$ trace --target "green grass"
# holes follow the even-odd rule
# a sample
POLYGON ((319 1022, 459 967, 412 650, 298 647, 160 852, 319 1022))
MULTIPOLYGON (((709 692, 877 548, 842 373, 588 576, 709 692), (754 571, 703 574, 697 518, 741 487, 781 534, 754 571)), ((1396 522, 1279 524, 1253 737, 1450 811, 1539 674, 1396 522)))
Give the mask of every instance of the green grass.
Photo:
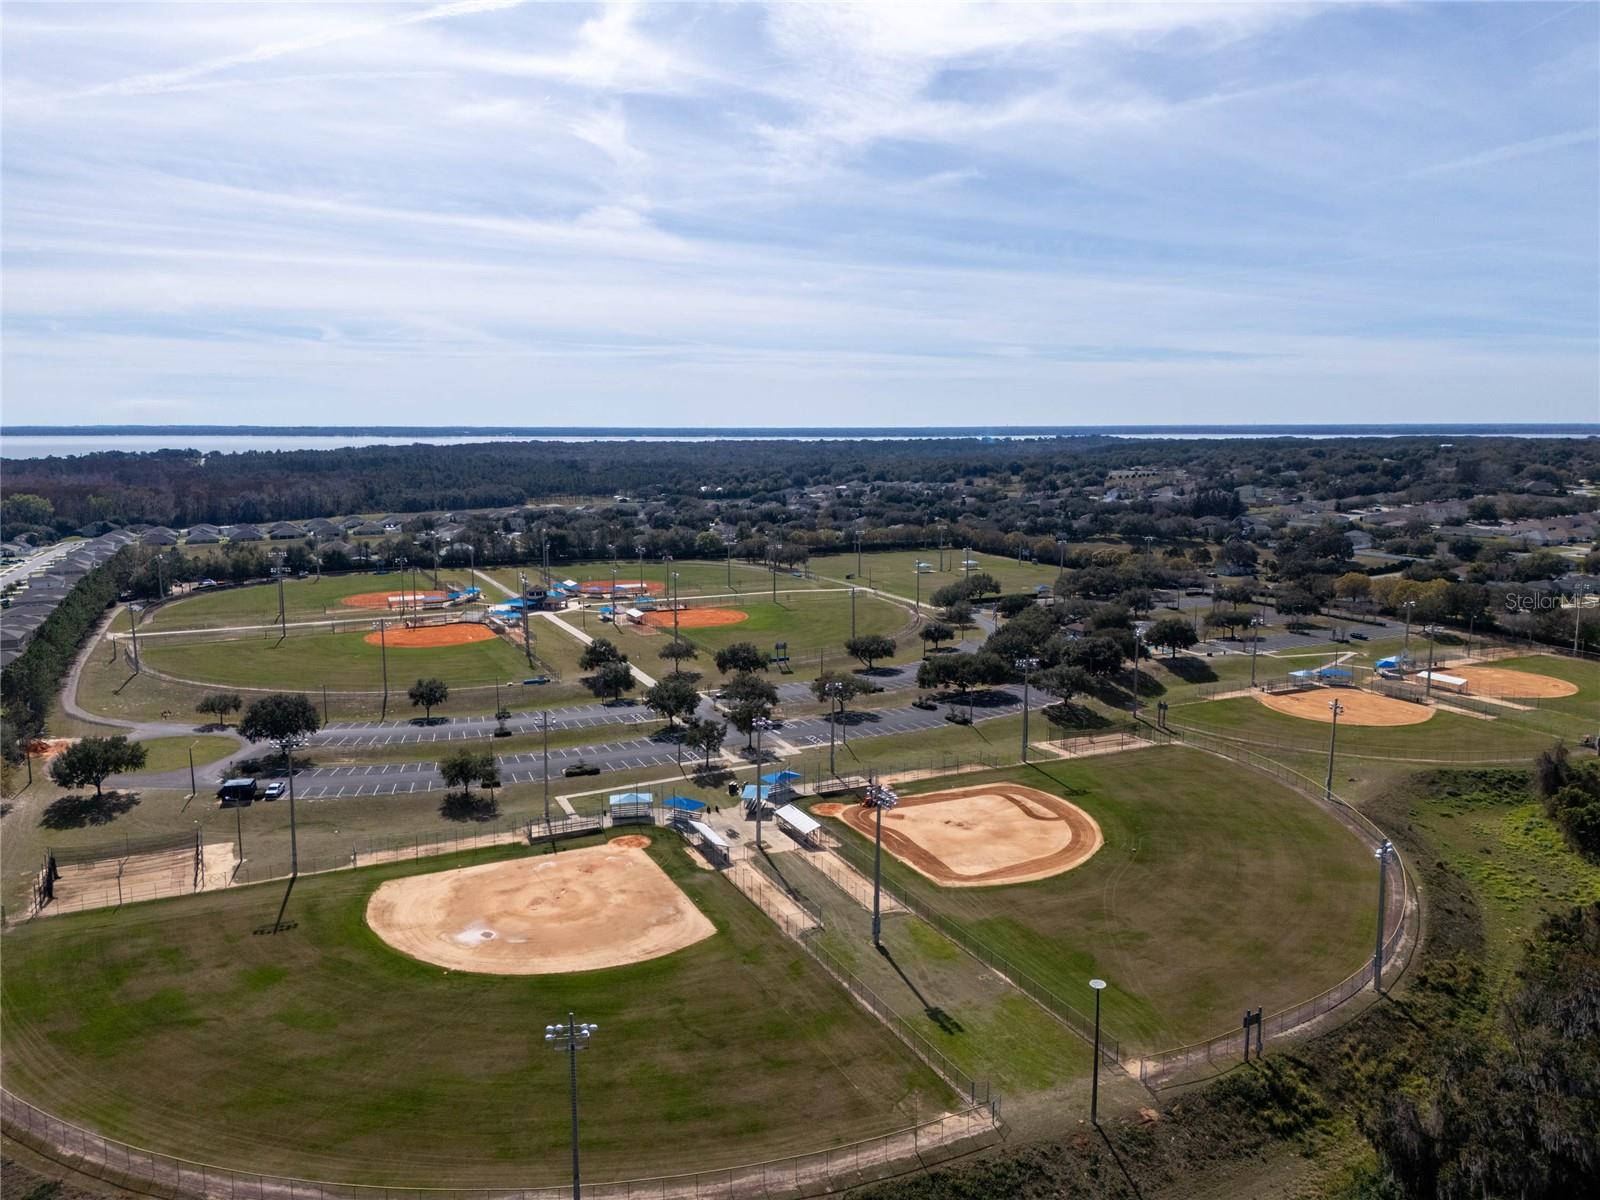
MULTIPOLYGON (((368 644, 362 632, 347 633, 313 633, 284 639, 255 637, 221 641, 147 641, 141 646, 142 661, 150 668, 181 679, 221 686, 229 685, 314 691, 324 685, 331 690, 382 690, 382 652, 378 645, 368 644)), ((439 677, 454 686, 469 686, 518 681, 529 673, 524 656, 504 639, 498 638, 459 646, 412 648, 391 647, 387 650, 389 690, 402 692, 419 677, 439 677)))
POLYGON ((179 736, 148 739, 141 741, 147 752, 147 761, 140 773, 151 774, 187 768, 190 762, 189 750, 193 750, 193 763, 197 768, 225 757, 237 749, 240 743, 232 737, 213 735, 203 735, 192 737, 179 736))
MULTIPOLYGON (((1512 715, 1487 720, 1447 711, 1436 711, 1430 719, 1420 724, 1390 727, 1358 726, 1341 723, 1337 744, 1340 755, 1408 760, 1421 763, 1489 761, 1529 757, 1550 742, 1553 734, 1518 721, 1512 715)), ((1169 718, 1171 725, 1230 737, 1267 752, 1327 752, 1330 730, 1327 725, 1271 710, 1252 697, 1241 697, 1185 706, 1169 718)))
MULTIPOLYGON (((795 675, 804 678, 816 675, 820 651, 828 668, 845 669, 861 665, 845 653, 844 645, 851 635, 851 599, 847 592, 812 591, 783 596, 777 604, 761 598, 716 605, 746 612, 747 620, 731 626, 681 630, 681 637, 697 646, 701 657, 684 665, 713 679, 719 678, 713 659, 716 651, 737 642, 749 641, 770 655, 779 641, 787 642, 795 675)), ((656 656, 672 635, 669 627, 642 632, 625 621, 616 625, 601 622, 595 614, 565 613, 560 620, 593 636, 610 638, 644 671, 658 675, 671 668, 656 656)), ((879 634, 896 638, 897 652, 892 662, 920 657, 923 643, 915 636, 916 620, 904 607, 870 594, 858 593, 855 600, 855 628, 860 635, 879 634)))
POLYGON ((966 573, 961 566, 964 557, 974 559, 973 573, 986 572, 996 577, 1005 593, 1032 592, 1038 585, 1053 586, 1059 573, 1055 564, 1018 563, 1016 559, 979 552, 964 556, 958 547, 944 551, 945 571, 938 570, 940 556, 936 549, 912 551, 864 552, 860 557, 860 571, 855 553, 818 556, 811 559, 809 566, 814 574, 824 579, 843 580, 846 574, 857 575, 858 582, 914 601, 919 592, 925 606, 933 592, 948 584, 960 581, 966 573), (918 561, 930 564, 931 569, 919 576, 914 567, 918 561))
MULTIPOLYGON (((1248 1004, 1273 1010, 1315 995, 1360 966, 1375 929, 1375 876, 1370 852, 1339 823, 1298 794, 1244 768, 1197 752, 1171 747, 905 785, 902 795, 992 779, 1015 781, 1067 796, 1099 821, 1106 843, 1085 865, 1034 884, 944 890, 885 854, 884 875, 1083 1010, 1092 1009, 1091 976, 1106 978, 1105 1022, 1127 1047, 1159 1049, 1226 1031, 1248 1004)), ((840 832, 865 852, 868 842, 855 832, 840 832)))
MULTIPOLYGON (((267 623, 278 619, 279 589, 275 581, 230 588, 202 591, 167 603, 150 614, 140 631, 200 628, 267 623)), ((341 604, 346 596, 374 592, 398 593, 412 590, 413 575, 393 572, 383 575, 364 573, 303 579, 286 579, 282 585, 284 610, 290 622, 324 617, 361 618, 369 611, 341 604)), ((466 569, 440 571, 441 589, 450 582, 470 584, 466 569)), ((415 578, 418 591, 434 592, 431 573, 420 573, 415 578)))
POLYGON ((231 1166, 334 1180, 458 1187, 557 1184, 565 1177, 567 1146, 566 1061, 543 1044, 541 1025, 574 1011, 601 1027, 581 1061, 585 1166, 595 1180, 701 1169, 849 1142, 901 1126, 955 1103, 947 1089, 717 875, 695 868, 675 839, 659 838, 650 852, 716 925, 716 936, 664 958, 605 972, 519 977, 451 973, 393 952, 364 921, 365 900, 383 879, 449 865, 438 861, 301 879, 289 900, 287 932, 260 934, 277 913, 282 887, 262 886, 42 921, 7 935, 4 984, 7 1086, 62 1115, 139 1145, 231 1166))

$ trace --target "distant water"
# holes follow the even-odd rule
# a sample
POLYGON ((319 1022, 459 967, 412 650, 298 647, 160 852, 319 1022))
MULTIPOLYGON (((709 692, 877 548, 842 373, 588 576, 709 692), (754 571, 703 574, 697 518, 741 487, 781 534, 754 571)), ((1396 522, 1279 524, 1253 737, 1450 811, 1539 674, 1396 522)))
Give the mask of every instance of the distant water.
POLYGON ((1600 425, 1504 426, 1440 426, 1258 427, 1193 426, 1165 428, 1141 427, 1036 427, 994 430, 943 428, 855 431, 841 428, 796 430, 602 430, 517 432, 433 432, 309 434, 265 429, 244 433, 161 431, 146 433, 119 433, 90 428, 79 434, 54 428, 45 433, 0 433, 0 458, 11 459, 78 456, 108 451, 139 452, 194 450, 204 454, 334 449, 365 446, 450 445, 532 441, 577 443, 603 441, 666 442, 701 442, 737 440, 822 441, 882 441, 978 438, 995 441, 1072 436, 1198 440, 1291 437, 1324 439, 1360 436, 1451 437, 1501 436, 1524 437, 1600 437, 1600 425))

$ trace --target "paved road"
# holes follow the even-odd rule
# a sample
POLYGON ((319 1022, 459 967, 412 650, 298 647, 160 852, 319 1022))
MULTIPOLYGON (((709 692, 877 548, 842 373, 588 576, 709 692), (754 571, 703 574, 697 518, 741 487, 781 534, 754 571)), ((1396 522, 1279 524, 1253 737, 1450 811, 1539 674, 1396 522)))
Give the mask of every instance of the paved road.
POLYGON ((0 589, 14 582, 19 583, 34 573, 43 570, 73 549, 81 547, 85 544, 79 541, 58 543, 39 551, 18 563, 0 572, 0 589))

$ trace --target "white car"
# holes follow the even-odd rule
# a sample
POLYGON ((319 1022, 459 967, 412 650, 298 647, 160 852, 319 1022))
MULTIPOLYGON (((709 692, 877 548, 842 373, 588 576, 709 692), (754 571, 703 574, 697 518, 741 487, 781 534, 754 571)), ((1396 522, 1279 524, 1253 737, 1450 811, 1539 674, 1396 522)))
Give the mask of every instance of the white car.
POLYGON ((286 790, 286 784, 279 782, 274 782, 267 785, 264 790, 263 795, 264 799, 269 800, 273 800, 282 796, 286 790))

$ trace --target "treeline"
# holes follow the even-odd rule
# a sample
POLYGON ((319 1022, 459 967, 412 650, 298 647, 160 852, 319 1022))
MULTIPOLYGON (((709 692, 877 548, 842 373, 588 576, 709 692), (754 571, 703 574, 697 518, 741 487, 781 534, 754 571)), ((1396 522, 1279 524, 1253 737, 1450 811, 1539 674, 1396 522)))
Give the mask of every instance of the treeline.
POLYGON ((23 745, 43 734, 50 706, 78 652, 99 619, 126 586, 134 565, 132 554, 126 548, 83 577, 40 626, 22 654, 0 673, 0 747, 9 761, 20 761, 23 745))
POLYGON ((780 504, 785 490, 862 482, 907 485, 886 491, 885 506, 931 519, 958 515, 934 512, 942 485, 965 484, 984 502, 984 483, 993 482, 995 501, 1017 487, 1050 502, 1105 484, 1112 473, 1140 467, 1157 473, 1183 471, 1198 485, 1179 510, 1189 518, 1236 515, 1235 486, 1249 484, 1344 502, 1388 493, 1414 500, 1459 498, 1536 487, 1556 494, 1600 473, 1600 440, 1488 438, 1442 447, 1435 438, 1333 439, 1121 440, 1098 437, 1055 437, 998 442, 970 439, 883 441, 532 442, 362 447, 333 450, 254 451, 216 456, 185 449, 142 454, 108 452, 69 458, 14 460, 9 466, 3 494, 35 494, 51 503, 56 520, 69 529, 94 521, 172 525, 248 523, 357 512, 414 512, 513 506, 528 501, 616 495, 703 496, 780 504))

